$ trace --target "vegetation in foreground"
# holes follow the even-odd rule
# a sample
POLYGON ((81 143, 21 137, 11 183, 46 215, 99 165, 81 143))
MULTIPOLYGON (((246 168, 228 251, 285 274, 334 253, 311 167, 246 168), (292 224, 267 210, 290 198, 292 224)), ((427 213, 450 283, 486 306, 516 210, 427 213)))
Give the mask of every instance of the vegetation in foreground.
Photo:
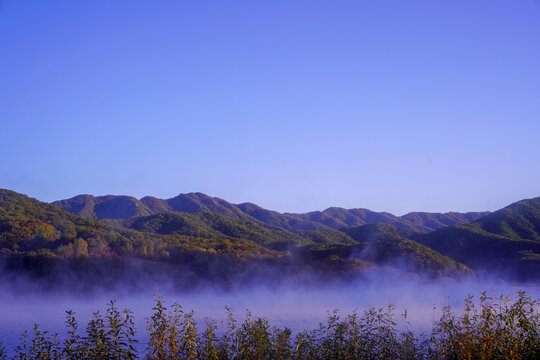
MULTIPOLYGON (((132 313, 128 310, 120 311, 113 301, 105 313, 96 312, 93 319, 87 324, 85 333, 81 331, 72 311, 67 312, 66 323, 68 330, 65 340, 59 341, 57 335, 50 335, 35 325, 32 335, 25 334, 11 356, 16 359, 257 359, 540 359, 540 314, 538 310, 539 301, 529 297, 523 292, 519 292, 517 298, 512 300, 506 297, 489 297, 484 292, 477 301, 471 296, 465 299, 464 310, 457 313, 449 307, 444 307, 440 318, 434 323, 431 335, 419 335, 399 325, 393 307, 368 309, 361 313, 354 313, 342 318, 335 311, 329 315, 327 322, 315 330, 303 331, 293 335, 290 329, 278 329, 270 325, 267 319, 252 316, 249 311, 241 322, 234 317, 231 309, 227 307, 227 319, 219 324, 213 320, 208 320, 203 324, 196 324, 193 311, 187 312, 177 303, 167 310, 161 298, 157 298, 153 314, 147 321, 148 340, 145 353, 138 353, 135 348, 135 331, 132 313)), ((0 359, 9 359, 4 347, 0 352, 0 359)), ((406 320, 406 313, 401 318, 406 320)))

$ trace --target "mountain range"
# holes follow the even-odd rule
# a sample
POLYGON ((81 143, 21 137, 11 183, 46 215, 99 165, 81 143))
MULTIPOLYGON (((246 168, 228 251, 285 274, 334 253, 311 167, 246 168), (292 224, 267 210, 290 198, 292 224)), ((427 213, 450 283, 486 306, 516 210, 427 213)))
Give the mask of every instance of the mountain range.
POLYGON ((287 230, 294 232, 321 230, 339 229, 352 226, 358 226, 374 223, 384 223, 393 225, 399 228, 408 229, 423 232, 428 232, 448 226, 467 224, 486 215, 490 212, 474 212, 462 213, 454 212, 442 213, 412 212, 400 217, 387 212, 376 212, 366 209, 347 209, 336 207, 332 207, 325 210, 298 214, 292 213, 281 213, 263 208, 253 203, 232 204, 222 199, 201 193, 186 193, 167 200, 146 196, 139 200, 133 197, 109 195, 105 196, 79 195, 72 198, 53 202, 52 204, 80 216, 95 219, 124 219, 173 211, 186 213, 211 212, 237 219, 249 220, 271 229, 287 230))
POLYGON ((371 271, 391 271, 434 279, 447 278, 461 278, 487 274, 512 280, 537 282, 540 268, 540 198, 522 200, 492 213, 451 213, 439 214, 416 212, 399 217, 388 213, 379 213, 364 209, 329 208, 323 211, 303 214, 279 213, 248 203, 237 205, 199 193, 183 194, 168 200, 146 197, 140 200, 126 196, 100 196, 82 195, 48 204, 9 190, 0 190, 0 260, 5 270, 0 275, 23 273, 52 283, 73 282, 68 274, 75 273, 79 284, 93 285, 128 276, 130 283, 149 281, 148 274, 168 274, 180 287, 203 282, 229 285, 264 278, 270 282, 280 278, 299 277, 310 283, 360 278, 371 271))

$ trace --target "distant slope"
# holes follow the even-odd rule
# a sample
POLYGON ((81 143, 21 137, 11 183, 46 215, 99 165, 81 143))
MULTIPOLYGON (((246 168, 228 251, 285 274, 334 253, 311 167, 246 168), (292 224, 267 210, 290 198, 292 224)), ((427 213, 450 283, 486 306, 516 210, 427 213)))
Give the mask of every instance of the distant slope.
POLYGON ((51 204, 80 216, 93 219, 124 219, 132 217, 149 215, 153 213, 145 204, 133 197, 127 196, 118 196, 110 195, 97 197, 90 195, 79 195, 71 199, 56 201, 51 204))
POLYGON ((303 219, 295 214, 281 213, 265 209, 253 203, 243 203, 236 206, 240 209, 240 210, 252 218, 256 219, 266 226, 271 226, 293 231, 308 231, 325 230, 336 229, 316 221, 314 221, 307 219, 303 219))
POLYGON ((477 222, 484 231, 495 234, 500 235, 514 239, 518 239, 540 241, 540 197, 523 200, 512 204, 506 207, 480 219, 477 222))
POLYGON ((418 227, 424 227, 431 230, 434 230, 449 226, 469 224, 489 214, 489 212, 476 212, 460 213, 456 212, 440 213, 416 212, 412 212, 400 217, 418 227))
POLYGON ((147 196, 139 200, 126 196, 112 196, 95 197, 88 195, 81 195, 70 199, 53 202, 53 204, 81 216, 96 219, 123 219, 139 216, 144 216, 171 211, 190 213, 211 212, 233 218, 253 221, 270 229, 278 229, 296 232, 337 229, 374 223, 386 223, 401 228, 424 232, 428 232, 447 226, 467 224, 480 218, 489 213, 485 212, 458 213, 452 212, 443 214, 437 213, 413 212, 401 217, 385 212, 374 212, 367 209, 347 209, 332 207, 322 211, 316 211, 303 214, 281 213, 265 209, 253 203, 232 204, 220 198, 212 197, 202 193, 190 193, 179 195, 173 198, 165 200, 147 196))
POLYGON ((471 224, 447 227, 427 234, 417 234, 410 237, 439 252, 467 265, 476 271, 483 270, 497 276, 517 277, 522 280, 538 280, 540 272, 540 197, 517 202, 486 216, 471 224))
POLYGON ((410 213, 401 217, 385 212, 376 212, 366 209, 348 209, 333 207, 320 212, 318 211, 301 214, 287 214, 306 221, 321 223, 329 227, 336 229, 353 226, 358 226, 375 223, 383 223, 393 225, 399 228, 408 229, 423 232, 427 232, 447 226, 461 224, 465 224, 477 219, 489 213, 486 212, 480 212, 463 214, 459 213, 410 213))
POLYGON ((471 269, 447 256, 442 255, 436 251, 413 240, 402 237, 403 230, 388 224, 369 224, 361 226, 341 230, 358 243, 357 244, 347 245, 323 246, 316 247, 312 256, 318 253, 320 257, 324 256, 328 258, 335 256, 351 259, 357 259, 369 263, 374 263, 380 266, 386 265, 406 272, 426 275, 433 278, 450 277, 468 277, 473 275, 471 269))
POLYGON ((311 232, 294 233, 284 230, 275 230, 269 229, 253 221, 234 218, 206 211, 193 213, 171 211, 144 217, 133 218, 122 222, 125 226, 138 231, 167 235, 181 235, 221 239, 243 239, 274 248, 277 246, 281 249, 289 248, 303 244, 312 243, 354 243, 354 241, 344 233, 334 230, 311 232))
POLYGON ((473 275, 471 270, 448 257, 442 255, 431 249, 412 240, 403 238, 401 234, 409 234, 409 230, 399 229, 389 224, 371 224, 339 231, 333 230, 292 233, 288 231, 270 230, 249 220, 236 219, 209 212, 188 213, 178 212, 168 212, 123 221, 126 226, 140 231, 164 234, 177 234, 204 237, 239 239, 246 239, 275 250, 291 250, 308 264, 322 263, 327 265, 333 263, 354 262, 359 259, 361 265, 374 264, 396 268, 400 271, 412 273, 421 273, 433 278, 446 277, 464 277, 473 275))

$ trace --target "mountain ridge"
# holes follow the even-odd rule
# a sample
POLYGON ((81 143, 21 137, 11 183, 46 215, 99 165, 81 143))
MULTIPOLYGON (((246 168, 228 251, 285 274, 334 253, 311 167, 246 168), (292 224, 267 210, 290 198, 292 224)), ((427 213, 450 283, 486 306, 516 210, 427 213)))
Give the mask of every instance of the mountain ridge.
POLYGON ((376 212, 362 208, 347 209, 339 207, 331 207, 321 211, 315 211, 304 213, 283 213, 263 208, 256 204, 248 202, 238 204, 234 204, 217 197, 212 197, 203 193, 196 192, 183 194, 169 199, 161 199, 150 196, 145 196, 139 200, 133 197, 124 195, 109 195, 103 196, 79 195, 69 199, 55 201, 51 204, 81 216, 96 219, 124 219, 140 216, 146 216, 169 211, 192 213, 208 211, 238 219, 253 221, 271 229, 281 229, 295 232, 337 229, 374 223, 386 223, 401 228, 424 232, 428 232, 448 226, 468 224, 490 213, 488 212, 470 212, 464 213, 454 212, 440 213, 418 212, 411 212, 402 216, 397 216, 387 212, 376 212))
POLYGON ((410 238, 437 251, 438 252, 466 265, 475 271, 481 269, 491 274, 496 274, 502 271, 508 276, 523 280, 536 280, 536 274, 540 273, 540 197, 520 200, 481 218, 469 224, 442 228, 426 234, 412 234, 410 238))
MULTIPOLYGON (((377 213, 364 209, 352 209, 330 208, 324 211, 301 214, 285 214, 269 211, 249 202, 237 205, 200 193, 184 194, 170 201, 147 198, 146 203, 152 206, 133 204, 138 200, 125 196, 108 196, 96 198, 90 195, 81 195, 61 204, 88 216, 112 216, 124 213, 137 215, 126 219, 114 220, 93 220, 8 190, 0 190, 0 251, 6 259, 16 259, 22 256, 43 256, 54 259, 64 259, 86 257, 98 258, 114 256, 126 256, 191 266, 190 271, 207 271, 210 264, 216 261, 231 270, 241 257, 255 267, 264 262, 276 263, 285 272, 294 272, 300 268, 311 268, 315 271, 354 276, 369 267, 390 264, 405 265, 407 272, 427 274, 431 277, 466 276, 477 272, 520 281, 537 281, 540 270, 540 197, 518 201, 467 224, 447 226, 430 232, 420 232, 414 229, 389 223, 396 220, 390 213, 377 213), (327 230, 291 232, 275 225, 275 229, 268 228, 270 223, 292 227, 298 220, 304 227, 309 220, 327 230), (353 222, 355 225, 336 230, 329 227, 353 222), (143 214, 156 208, 168 210, 150 215, 143 214), (381 221, 373 224, 356 224, 366 221, 381 221), (102 204, 112 204, 111 210, 102 204), (216 211, 226 212, 230 216, 220 214, 216 211)), ((457 213, 438 214, 424 213, 409 213, 409 221, 424 225, 431 221, 441 224, 449 219, 471 219, 470 215, 457 213)), ((212 274, 218 274, 221 270, 212 268, 212 274)))
MULTIPOLYGON (((256 281, 259 274, 275 281, 277 276, 289 277, 300 273, 309 282, 357 279, 366 269, 391 266, 394 262, 408 264, 407 274, 425 275, 431 278, 461 278, 475 275, 469 268, 412 240, 399 238, 383 239, 371 247, 370 257, 355 256, 371 246, 361 237, 357 242, 344 232, 333 230, 294 233, 284 230, 271 230, 250 220, 238 219, 208 211, 191 213, 171 211, 121 220, 95 220, 79 216, 55 206, 12 191, 0 189, 0 264, 6 273, 0 272, 0 277, 15 273, 31 274, 39 279, 45 277, 52 282, 74 270, 76 277, 85 276, 89 286, 106 278, 108 283, 129 269, 100 268, 102 261, 112 261, 111 266, 122 260, 132 259, 146 262, 145 269, 167 268, 175 273, 178 280, 185 286, 194 282, 228 283, 256 281), (87 276, 88 271, 96 276, 87 276)), ((73 208, 89 210, 87 202, 83 201, 73 208)), ((126 201, 126 198, 103 197, 103 201, 126 201)), ((88 196, 81 196, 78 200, 93 199, 88 196)), ((99 208, 99 200, 90 205, 99 208)), ((138 278, 130 278, 129 282, 137 282, 138 278)), ((403 271, 395 267, 393 271, 403 271)))

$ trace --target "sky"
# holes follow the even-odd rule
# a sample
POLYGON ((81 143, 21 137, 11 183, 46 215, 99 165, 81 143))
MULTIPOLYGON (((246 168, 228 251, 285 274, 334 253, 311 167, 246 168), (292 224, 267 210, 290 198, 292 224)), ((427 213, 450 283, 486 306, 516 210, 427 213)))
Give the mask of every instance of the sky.
POLYGON ((412 211, 472 211, 495 210, 520 199, 540 196, 540 1, 457 0, 363 1, 276 0, 272 1, 0 0, 0 186, 49 202, 83 193, 98 195, 110 194, 169 198, 185 192, 201 192, 237 203, 250 201, 270 209, 285 212, 303 212, 335 206, 388 211, 399 215, 412 211))

